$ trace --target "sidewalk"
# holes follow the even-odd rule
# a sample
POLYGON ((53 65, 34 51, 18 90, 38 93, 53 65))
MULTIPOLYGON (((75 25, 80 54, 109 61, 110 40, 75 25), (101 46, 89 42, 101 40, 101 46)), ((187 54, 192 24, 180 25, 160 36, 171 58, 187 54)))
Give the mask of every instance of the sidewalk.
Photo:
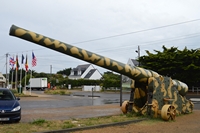
POLYGON ((122 113, 118 104, 111 104, 107 105, 90 106, 72 107, 55 108, 43 109, 30 109, 22 110, 22 118, 21 122, 30 122, 34 120, 44 118, 42 119, 49 120, 65 120, 75 118, 75 119, 82 118, 87 118, 105 116, 114 115, 118 115, 122 113))

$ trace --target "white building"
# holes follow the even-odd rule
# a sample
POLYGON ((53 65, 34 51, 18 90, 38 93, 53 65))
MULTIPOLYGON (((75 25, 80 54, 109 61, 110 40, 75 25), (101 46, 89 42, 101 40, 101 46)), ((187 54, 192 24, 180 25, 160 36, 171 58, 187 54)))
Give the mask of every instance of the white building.
MULTIPOLYGON (((131 80, 129 77, 122 75, 122 87, 126 88, 130 88, 131 80)), ((137 66, 139 66, 139 62, 137 60, 133 59, 130 59, 130 57, 127 63, 128 65, 132 67, 137 66)))
POLYGON ((70 75, 67 77, 70 79, 88 79, 97 80, 102 78, 102 76, 100 72, 96 69, 94 67, 92 64, 86 64, 84 65, 79 65, 75 68, 72 69, 70 75))
POLYGON ((4 74, 0 73, 0 87, 1 87, 5 88, 6 78, 2 75, 4 74))
POLYGON ((127 63, 129 65, 133 67, 134 66, 139 66, 139 62, 137 60, 133 59, 130 59, 130 57, 127 63))

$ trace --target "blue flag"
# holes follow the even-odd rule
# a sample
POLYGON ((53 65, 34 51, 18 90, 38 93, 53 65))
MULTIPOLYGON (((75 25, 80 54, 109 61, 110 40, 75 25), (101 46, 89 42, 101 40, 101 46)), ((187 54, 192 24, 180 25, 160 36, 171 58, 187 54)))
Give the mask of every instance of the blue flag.
POLYGON ((24 58, 23 53, 22 56, 21 64, 23 64, 24 58))

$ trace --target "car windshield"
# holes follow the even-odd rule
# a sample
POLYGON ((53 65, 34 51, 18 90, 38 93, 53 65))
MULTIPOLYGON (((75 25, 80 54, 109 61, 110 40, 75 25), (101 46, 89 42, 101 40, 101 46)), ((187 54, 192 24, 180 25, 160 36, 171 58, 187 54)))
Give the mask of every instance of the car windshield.
POLYGON ((15 98, 12 93, 8 90, 0 90, 0 100, 14 100, 15 98))

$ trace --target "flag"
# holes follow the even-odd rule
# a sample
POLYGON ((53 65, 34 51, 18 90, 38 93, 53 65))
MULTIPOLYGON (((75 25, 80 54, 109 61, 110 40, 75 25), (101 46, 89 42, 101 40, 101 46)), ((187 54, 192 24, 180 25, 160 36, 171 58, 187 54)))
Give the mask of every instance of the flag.
POLYGON ((37 60, 33 52, 32 53, 32 67, 36 66, 37 64, 37 60))
POLYGON ((27 60, 27 54, 26 56, 25 67, 27 73, 28 71, 28 60, 27 62, 28 58, 27 60))
POLYGON ((21 63, 22 65, 24 61, 24 57, 22 53, 22 58, 21 63))
POLYGON ((18 70, 20 66, 18 60, 18 55, 16 55, 16 70, 18 70))
POLYGON ((10 65, 12 68, 13 69, 15 64, 14 57, 12 58, 11 56, 9 61, 10 65))

